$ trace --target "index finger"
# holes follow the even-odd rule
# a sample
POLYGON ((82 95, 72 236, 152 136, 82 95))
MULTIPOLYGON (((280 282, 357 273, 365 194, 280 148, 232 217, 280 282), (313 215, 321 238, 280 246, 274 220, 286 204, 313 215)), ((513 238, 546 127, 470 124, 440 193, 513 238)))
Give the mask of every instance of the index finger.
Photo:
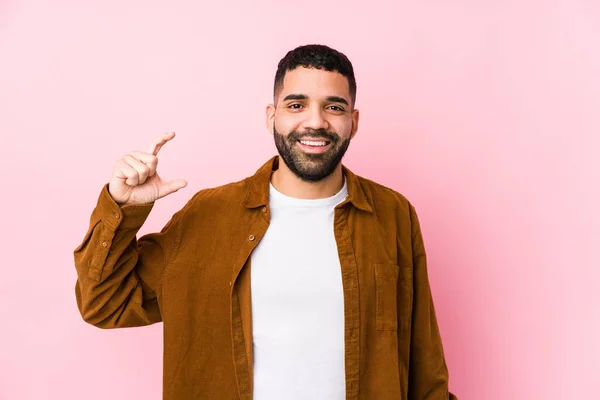
POLYGON ((155 156, 157 155, 157 154, 164 144, 175 137, 175 132, 169 132, 158 136, 154 139, 152 143, 148 149, 147 153, 151 154, 155 156))

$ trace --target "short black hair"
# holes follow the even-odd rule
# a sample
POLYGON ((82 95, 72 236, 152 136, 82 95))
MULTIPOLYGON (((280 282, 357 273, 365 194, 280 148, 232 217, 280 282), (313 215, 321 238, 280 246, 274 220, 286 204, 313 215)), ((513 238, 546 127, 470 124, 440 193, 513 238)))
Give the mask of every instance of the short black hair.
POLYGON ((288 52, 279 62, 274 82, 273 94, 275 98, 282 87, 286 72, 293 70, 300 66, 302 67, 320 69, 331 72, 334 71, 339 73, 347 78, 349 83, 349 89, 353 107, 356 99, 356 82, 352 64, 349 60, 346 55, 325 45, 313 44, 300 46, 288 52))

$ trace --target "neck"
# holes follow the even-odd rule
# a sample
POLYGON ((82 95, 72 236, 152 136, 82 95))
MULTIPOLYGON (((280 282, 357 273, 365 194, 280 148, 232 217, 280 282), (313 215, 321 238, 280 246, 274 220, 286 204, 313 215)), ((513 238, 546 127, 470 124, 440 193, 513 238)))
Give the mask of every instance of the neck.
POLYGON ((302 199, 317 199, 330 197, 336 194, 342 189, 344 181, 341 163, 337 166, 333 173, 320 181, 316 182, 310 182, 304 181, 296 176, 285 164, 280 157, 279 164, 279 168, 272 173, 271 178, 271 184, 281 193, 290 197, 302 199))

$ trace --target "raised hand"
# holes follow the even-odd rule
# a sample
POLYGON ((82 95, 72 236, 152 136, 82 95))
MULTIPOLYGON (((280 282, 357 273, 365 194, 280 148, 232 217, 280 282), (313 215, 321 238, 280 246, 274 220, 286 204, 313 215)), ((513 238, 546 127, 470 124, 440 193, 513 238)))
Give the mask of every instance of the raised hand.
POLYGON ((176 191, 188 185, 186 181, 182 179, 178 179, 170 181, 164 181, 158 174, 156 170, 158 162, 157 154, 164 144, 176 137, 174 132, 169 132, 156 137, 149 147, 147 152, 142 152, 136 151, 126 155, 117 161, 114 171, 109 183, 109 192, 111 196, 119 205, 138 204, 149 204, 176 191))

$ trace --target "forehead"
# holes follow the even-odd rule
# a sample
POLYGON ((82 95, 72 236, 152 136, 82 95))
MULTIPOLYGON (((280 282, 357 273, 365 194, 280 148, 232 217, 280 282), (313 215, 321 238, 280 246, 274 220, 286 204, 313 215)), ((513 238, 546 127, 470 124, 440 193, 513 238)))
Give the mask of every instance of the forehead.
POLYGON ((299 94, 304 94, 310 97, 319 97, 336 96, 345 97, 350 103, 349 83, 347 78, 341 74, 335 71, 327 71, 314 68, 297 67, 296 69, 286 72, 283 82, 282 89, 279 98, 282 99, 287 95, 292 93, 299 94))

